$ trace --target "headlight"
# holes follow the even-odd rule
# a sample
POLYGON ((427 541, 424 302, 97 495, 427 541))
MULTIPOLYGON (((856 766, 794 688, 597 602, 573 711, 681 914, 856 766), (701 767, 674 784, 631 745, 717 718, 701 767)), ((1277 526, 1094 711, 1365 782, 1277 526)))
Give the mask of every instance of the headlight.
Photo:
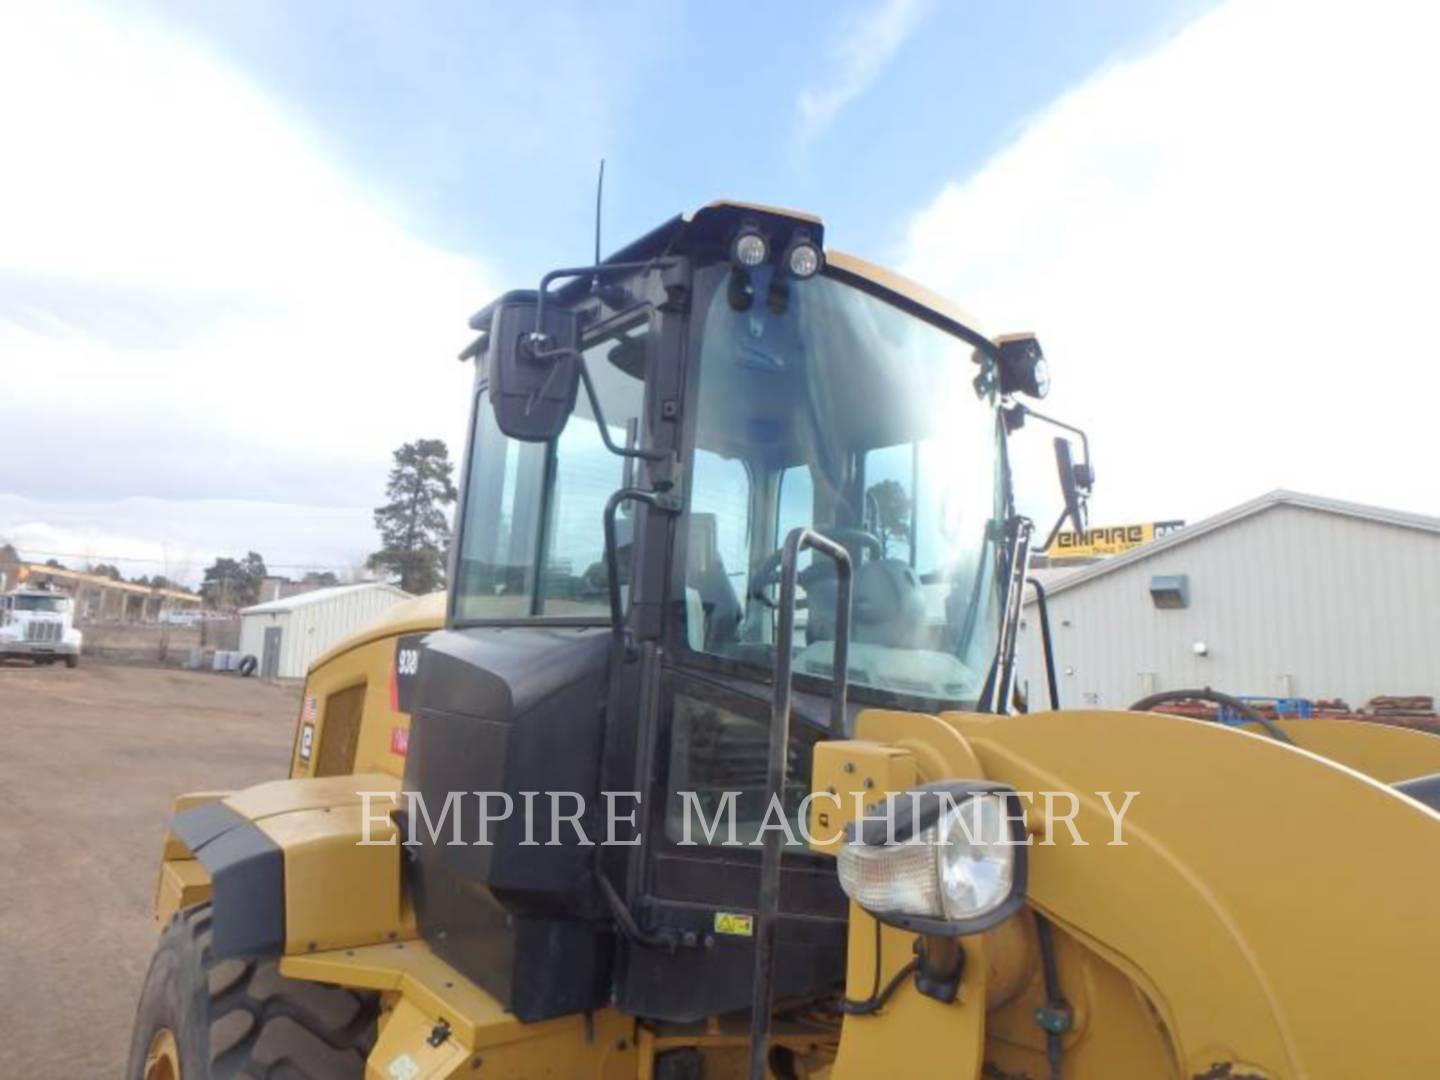
POLYGON ((859 829, 852 823, 838 855, 839 880, 848 896, 881 921, 930 934, 955 935, 979 932, 1003 921, 1024 902, 1027 840, 1018 798, 1012 789, 994 784, 964 781, 930 785, 890 796, 882 812, 867 816, 859 829))

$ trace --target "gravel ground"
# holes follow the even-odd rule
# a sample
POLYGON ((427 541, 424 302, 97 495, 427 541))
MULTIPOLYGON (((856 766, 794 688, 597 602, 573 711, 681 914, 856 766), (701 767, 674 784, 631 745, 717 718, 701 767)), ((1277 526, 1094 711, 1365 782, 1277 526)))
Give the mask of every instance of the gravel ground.
POLYGON ((215 674, 88 664, 76 669, 0 664, 0 1049, 0 1075, 62 1080, 121 1076, 135 1004, 157 931, 150 914, 160 849, 171 800, 177 792, 237 788, 285 775, 299 699, 299 688, 215 674))

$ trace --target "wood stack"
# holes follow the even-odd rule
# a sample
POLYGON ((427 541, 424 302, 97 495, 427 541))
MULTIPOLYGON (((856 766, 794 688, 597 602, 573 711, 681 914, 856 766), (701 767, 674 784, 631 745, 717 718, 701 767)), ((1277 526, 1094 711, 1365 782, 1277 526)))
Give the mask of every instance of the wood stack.
POLYGON ((1379 696, 1371 699, 1362 711, 1361 719, 1440 733, 1440 716, 1435 713, 1434 697, 1427 695, 1406 696, 1379 696))
MULTIPOLYGON (((1354 710, 1341 699, 1324 699, 1313 702, 1312 715, 1316 719, 1357 721, 1405 727, 1440 734, 1440 714, 1436 714, 1434 697, 1425 695, 1386 695, 1373 698, 1361 710, 1354 710)), ((1154 711, 1207 720, 1216 720, 1218 709, 1211 702, 1170 702, 1157 706, 1154 711)), ((1269 719, 1294 719, 1287 715, 1277 716, 1273 703, 1266 701, 1252 701, 1246 703, 1269 719)))
POLYGON ((1375 716, 1396 717, 1409 717, 1435 714, 1434 697, 1426 695, 1412 696, 1379 696, 1371 699, 1364 711, 1375 716))

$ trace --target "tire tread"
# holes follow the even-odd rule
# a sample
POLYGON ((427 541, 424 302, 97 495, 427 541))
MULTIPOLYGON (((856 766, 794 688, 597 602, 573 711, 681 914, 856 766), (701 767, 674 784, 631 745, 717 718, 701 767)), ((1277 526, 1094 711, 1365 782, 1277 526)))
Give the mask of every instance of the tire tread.
MULTIPOLYGON (((284 977, 275 959, 215 959, 211 946, 211 910, 208 904, 176 912, 157 946, 157 956, 167 950, 189 955, 190 962, 162 966, 172 977, 186 971, 194 985, 179 988, 182 995, 190 995, 190 1007, 202 1009, 208 1036, 202 1080, 357 1080, 364 1075, 366 1057, 375 1040, 378 994, 284 977)), ((142 1016, 137 1016, 136 1044, 140 1041, 142 1016)), ((161 965, 152 965, 152 976, 161 965)))

